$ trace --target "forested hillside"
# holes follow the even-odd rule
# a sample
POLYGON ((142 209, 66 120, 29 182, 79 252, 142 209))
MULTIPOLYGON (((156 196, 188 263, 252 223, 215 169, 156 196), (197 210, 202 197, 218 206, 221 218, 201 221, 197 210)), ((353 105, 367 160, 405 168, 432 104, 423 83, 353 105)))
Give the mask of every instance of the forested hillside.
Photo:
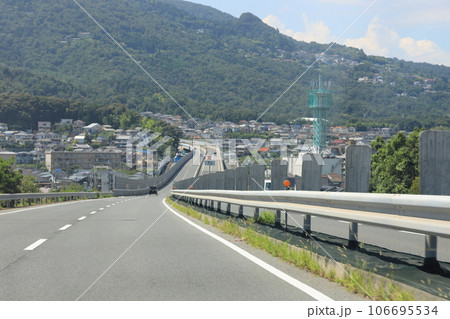
MULTIPOLYGON (((142 65, 164 87, 194 116, 215 119, 239 120, 257 118, 328 46, 319 44, 298 42, 281 34, 250 13, 244 14, 238 19, 211 8, 177 0, 80 0, 80 2, 142 65)), ((13 122, 15 117, 5 111, 4 101, 17 100, 16 94, 30 94, 29 98, 43 95, 47 99, 64 98, 66 103, 80 105, 89 110, 120 103, 135 111, 150 111, 185 115, 181 109, 162 92, 158 86, 149 79, 73 1, 29 0, 5 0, 0 2, 0 110, 0 121, 13 122)), ((450 82, 450 68, 368 56, 360 50, 335 45, 262 119, 284 122, 311 115, 308 106, 310 84, 321 72, 325 80, 332 82, 334 105, 330 119, 336 124, 373 125, 394 125, 402 129, 411 129, 415 126, 450 125, 450 82)))

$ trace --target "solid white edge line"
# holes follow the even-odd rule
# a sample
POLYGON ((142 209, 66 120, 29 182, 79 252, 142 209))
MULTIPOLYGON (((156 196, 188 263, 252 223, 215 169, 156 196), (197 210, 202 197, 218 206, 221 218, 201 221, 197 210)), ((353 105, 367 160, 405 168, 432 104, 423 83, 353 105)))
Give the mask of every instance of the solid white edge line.
POLYGON ((81 221, 87 218, 87 216, 83 216, 78 219, 80 221, 81 221))
POLYGON ((38 240, 34 243, 24 249, 24 250, 28 251, 32 251, 33 250, 39 246, 47 240, 48 239, 40 239, 38 240))
POLYGON ((71 224, 68 224, 64 226, 59 229, 61 231, 62 231, 66 230, 72 226, 71 224))
POLYGON ((239 247, 201 227, 180 214, 173 209, 167 204, 166 199, 164 199, 163 204, 175 215, 183 220, 187 223, 220 242, 240 254, 244 257, 253 262, 262 268, 307 294, 312 297, 318 301, 334 301, 334 300, 311 287, 290 276, 276 268, 256 257, 239 247))

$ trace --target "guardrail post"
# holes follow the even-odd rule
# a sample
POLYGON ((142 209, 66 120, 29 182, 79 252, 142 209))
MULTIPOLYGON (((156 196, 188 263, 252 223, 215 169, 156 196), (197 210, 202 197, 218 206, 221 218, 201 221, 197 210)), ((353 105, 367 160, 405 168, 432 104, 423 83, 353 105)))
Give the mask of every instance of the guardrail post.
POLYGON ((220 212, 221 212, 221 204, 223 204, 219 201, 217 204, 217 210, 215 211, 220 212))
POLYGON ((358 246, 358 223, 356 222, 350 222, 349 225, 349 236, 348 241, 349 239, 348 246, 351 249, 356 249, 358 246))
POLYGON ((238 216, 243 218, 244 217, 243 208, 244 208, 241 204, 239 207, 239 212, 238 216))
POLYGON ((281 210, 277 210, 276 212, 275 223, 275 227, 281 227, 281 210))
POLYGON ((311 215, 306 214, 303 218, 303 234, 305 237, 309 235, 310 235, 311 231, 311 215))
POLYGON ((288 212, 286 211, 284 211, 285 217, 285 231, 289 230, 288 229, 288 212))
POLYGON ((254 217, 255 221, 259 219, 260 216, 259 207, 256 207, 254 210, 254 217))
POLYGON ((437 260, 437 236, 430 235, 426 235, 425 238, 425 251, 424 266, 425 270, 430 272, 433 273, 437 273, 441 271, 440 266, 438 261, 437 260))
POLYGON ((227 215, 231 215, 231 204, 229 203, 227 203, 226 214, 227 215))

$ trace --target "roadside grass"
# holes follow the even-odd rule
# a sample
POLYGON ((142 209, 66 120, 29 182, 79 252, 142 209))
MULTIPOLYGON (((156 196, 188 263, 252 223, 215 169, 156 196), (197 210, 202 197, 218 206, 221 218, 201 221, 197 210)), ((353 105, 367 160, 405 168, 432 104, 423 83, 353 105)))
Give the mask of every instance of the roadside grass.
POLYGON ((275 225, 275 221, 276 217, 275 213, 264 211, 263 211, 258 219, 258 222, 262 224, 273 225, 275 225))
MULTIPOLYGON (((393 280, 391 274, 390 278, 383 277, 369 271, 365 262, 361 263, 358 268, 353 267, 347 264, 341 264, 317 254, 305 247, 301 248, 272 238, 265 234, 257 232, 252 225, 255 221, 251 219, 246 221, 246 227, 240 227, 238 223, 231 218, 227 220, 222 220, 199 212, 193 208, 176 203, 168 196, 166 199, 169 205, 179 211, 197 219, 208 225, 212 225, 225 233, 239 238, 243 240, 254 247, 265 250, 273 256, 277 257, 298 267, 298 268, 305 269, 316 275, 326 278, 331 281, 338 283, 354 293, 360 294, 369 299, 384 301, 410 301, 417 300, 414 289, 393 280)), ((271 223, 272 218, 268 212, 263 212, 258 222, 262 220, 267 223, 271 223)), ((273 223, 275 216, 273 213, 273 223)), ((343 249, 341 253, 345 255, 343 249)))

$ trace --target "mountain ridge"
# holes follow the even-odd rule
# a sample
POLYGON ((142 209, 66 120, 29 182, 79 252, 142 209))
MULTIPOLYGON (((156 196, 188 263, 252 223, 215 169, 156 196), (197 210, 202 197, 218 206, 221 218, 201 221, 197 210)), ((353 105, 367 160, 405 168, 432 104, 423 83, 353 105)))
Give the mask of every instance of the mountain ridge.
MULTIPOLYGON (((194 116, 225 120, 256 119, 329 45, 300 42, 281 34, 250 13, 245 13, 236 18, 209 7, 176 0, 129 0, 124 2, 116 0, 100 0, 95 2, 79 1, 150 73, 164 87, 194 116)), ((65 98, 88 100, 103 104, 122 103, 138 111, 151 111, 185 115, 155 84, 151 82, 73 2, 57 3, 47 0, 6 0, 0 7, 0 45, 1 63, 13 69, 19 68, 40 76, 46 76, 74 87, 71 94, 67 88, 53 94, 65 98)), ((450 68, 364 55, 362 50, 335 45, 323 60, 319 61, 267 114, 264 119, 282 122, 310 115, 308 96, 310 81, 317 79, 319 73, 323 74, 324 80, 332 80, 335 105, 329 117, 336 123, 368 122, 398 123, 399 119, 409 118, 410 124, 432 125, 448 123, 449 114, 449 84, 450 68), (428 91, 437 93, 426 93, 421 84, 427 77, 436 79, 428 91), (384 83, 369 83, 380 73, 384 83), (367 77, 367 81, 357 82, 367 77)), ((0 89, 7 93, 8 89, 5 83, 0 89)))

